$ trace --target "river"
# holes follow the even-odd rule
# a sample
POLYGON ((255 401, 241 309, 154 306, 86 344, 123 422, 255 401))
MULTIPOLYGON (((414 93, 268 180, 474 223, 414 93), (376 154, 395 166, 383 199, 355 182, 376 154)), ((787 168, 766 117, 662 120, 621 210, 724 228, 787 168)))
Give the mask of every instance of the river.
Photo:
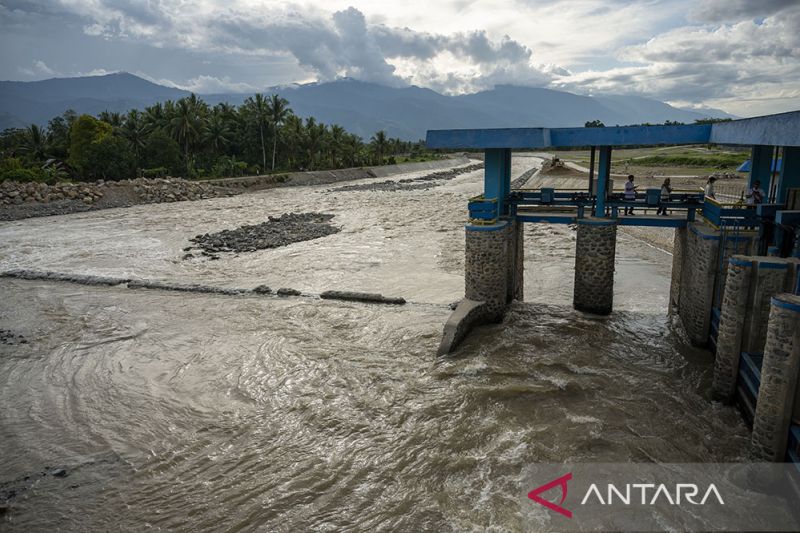
MULTIPOLYGON (((21 531, 158 530, 209 531, 528 531, 520 506, 528 490, 520 477, 527 466, 540 462, 719 462, 743 460, 750 435, 735 409, 708 401, 712 355, 688 346, 666 311, 671 255, 624 234, 618 238, 614 314, 601 319, 584 316, 571 308, 575 233, 567 226, 527 225, 525 232, 525 303, 514 304, 503 324, 479 328, 450 359, 435 356, 449 304, 463 296, 463 259, 466 200, 481 191, 481 170, 426 190, 325 192, 332 186, 282 188, 228 198, 144 206, 0 223, 0 270, 22 268, 235 287, 294 287, 312 295, 330 289, 377 292, 410 300, 404 307, 322 301, 311 296, 292 298, 192 294, 0 278, 0 328, 25 338, 28 343, 0 343, 0 493, 9 501, 0 528, 21 531), (288 211, 332 213, 342 232, 321 239, 216 260, 181 259, 190 236, 255 223, 288 211), (67 477, 50 476, 54 468, 65 468, 67 477)), ((518 155, 512 163, 517 176, 539 160, 518 155)))

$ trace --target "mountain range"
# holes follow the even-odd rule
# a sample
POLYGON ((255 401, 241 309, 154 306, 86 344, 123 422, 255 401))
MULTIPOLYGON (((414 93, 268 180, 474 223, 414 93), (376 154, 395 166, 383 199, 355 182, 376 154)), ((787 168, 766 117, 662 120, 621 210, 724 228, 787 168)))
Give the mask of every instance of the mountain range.
MULTIPOLYGON (((396 88, 346 78, 330 82, 273 87, 263 90, 267 94, 277 93, 288 100, 293 111, 302 118, 312 116, 324 123, 335 123, 366 139, 379 130, 385 130, 389 136, 410 140, 424 139, 427 129, 522 127, 558 127, 581 126, 588 120, 600 120, 606 124, 662 123, 666 121, 692 122, 702 118, 736 118, 722 111, 710 109, 700 111, 677 108, 656 100, 628 95, 586 96, 550 89, 502 85, 478 93, 450 96, 416 86, 396 88)), ((11 127, 24 127, 32 123, 43 125, 51 118, 69 109, 95 115, 105 110, 123 112, 133 108, 141 109, 158 101, 176 100, 189 95, 188 91, 160 85, 128 73, 70 78, 56 78, 34 82, 0 81, 0 130, 11 127)), ((201 96, 209 105, 222 102, 240 105, 248 94, 210 94, 201 96)))

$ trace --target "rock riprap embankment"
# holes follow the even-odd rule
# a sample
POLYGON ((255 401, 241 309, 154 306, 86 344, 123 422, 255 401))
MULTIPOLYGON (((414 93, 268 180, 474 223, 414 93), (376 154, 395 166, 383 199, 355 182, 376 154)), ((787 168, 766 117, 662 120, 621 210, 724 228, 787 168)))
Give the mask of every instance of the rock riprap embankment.
MULTIPOLYGON (((268 221, 255 225, 247 225, 231 230, 225 230, 215 233, 199 235, 190 240, 207 256, 215 257, 222 252, 232 252, 239 253, 279 247, 298 242, 315 239, 338 233, 341 229, 328 223, 335 215, 318 213, 287 213, 277 217, 269 217, 268 221)), ((191 258, 193 254, 186 254, 184 258, 191 258)), ((191 247, 184 250, 191 251, 191 247)))
POLYGON ((98 180, 92 183, 62 183, 51 185, 45 183, 6 181, 0 183, 0 205, 17 205, 25 203, 46 203, 64 200, 78 200, 88 204, 95 203, 114 189, 129 188, 133 194, 132 200, 138 203, 154 203, 211 198, 219 195, 217 188, 211 185, 177 178, 158 178, 152 179, 139 178, 131 180, 111 181, 98 180))
POLYGON ((437 186, 462 174, 481 169, 484 167, 484 163, 479 163, 447 170, 434 172, 417 178, 413 178, 397 180, 390 180, 374 183, 349 185, 327 190, 326 192, 367 191, 380 191, 391 192, 413 190, 422 190, 437 186))

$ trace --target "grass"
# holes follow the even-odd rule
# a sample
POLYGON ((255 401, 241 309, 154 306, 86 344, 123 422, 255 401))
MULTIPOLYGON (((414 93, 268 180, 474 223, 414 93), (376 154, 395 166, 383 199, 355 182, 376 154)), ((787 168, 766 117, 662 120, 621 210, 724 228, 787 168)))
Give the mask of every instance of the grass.
MULTIPOLYGON (((689 167, 719 170, 733 170, 750 157, 748 152, 727 150, 703 145, 691 145, 689 146, 676 146, 618 149, 612 150, 612 165, 624 165, 640 167, 689 167)), ((556 151, 557 156, 564 160, 587 166, 590 160, 590 154, 589 150, 569 151, 556 151)))

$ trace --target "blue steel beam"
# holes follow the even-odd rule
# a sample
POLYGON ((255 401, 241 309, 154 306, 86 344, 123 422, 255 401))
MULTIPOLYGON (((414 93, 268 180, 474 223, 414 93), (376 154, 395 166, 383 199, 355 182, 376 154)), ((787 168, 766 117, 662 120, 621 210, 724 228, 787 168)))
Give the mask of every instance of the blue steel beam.
POLYGON ((605 146, 705 144, 706 143, 800 147, 800 110, 786 113, 718 123, 668 126, 618 126, 599 128, 516 128, 431 130, 427 132, 426 144, 430 148, 472 149, 506 148, 510 149, 591 146, 605 146))
POLYGON ((748 184, 750 187, 758 179, 761 183, 761 187, 766 191, 770 191, 771 165, 773 147, 769 146, 757 145, 752 147, 751 156, 751 166, 748 184))
MULTIPOLYGON (((596 200, 595 213, 596 217, 605 217, 605 206, 607 194, 607 189, 609 182, 611 162, 611 152, 612 150, 610 146, 600 146, 599 151, 599 157, 596 200)), ((600 129, 598 128, 586 128, 589 129, 600 129)))
POLYGON ((693 125, 647 126, 618 126, 598 128, 558 128, 550 129, 550 147, 605 146, 650 145, 661 145, 700 144, 707 143, 711 132, 711 126, 707 124, 697 124, 693 125))
POLYGON ((497 209, 497 217, 507 213, 507 203, 506 199, 510 191, 510 164, 511 154, 510 149, 485 149, 484 188, 484 199, 491 201, 496 201, 497 209))
POLYGON ((618 126, 599 128, 536 128, 480 129, 428 130, 426 140, 426 147, 433 148, 481 149, 494 148, 509 148, 513 149, 532 148, 594 146, 654 145, 667 144, 698 144, 707 143, 711 132, 711 124, 694 125, 654 126, 618 126))
POLYGON ((431 148, 482 149, 501 148, 541 148, 550 146, 549 141, 546 137, 549 131, 545 128, 507 128, 505 129, 466 129, 444 130, 428 130, 426 138, 426 147, 431 148))
POLYGON ((778 146, 800 146, 800 111, 792 111, 792 112, 717 123, 713 125, 709 142, 721 144, 759 145, 778 146))
POLYGON ((789 188, 800 188, 800 148, 787 146, 784 149, 783 159, 778 180, 778 187, 776 197, 776 203, 785 203, 787 198, 787 192, 789 188))

